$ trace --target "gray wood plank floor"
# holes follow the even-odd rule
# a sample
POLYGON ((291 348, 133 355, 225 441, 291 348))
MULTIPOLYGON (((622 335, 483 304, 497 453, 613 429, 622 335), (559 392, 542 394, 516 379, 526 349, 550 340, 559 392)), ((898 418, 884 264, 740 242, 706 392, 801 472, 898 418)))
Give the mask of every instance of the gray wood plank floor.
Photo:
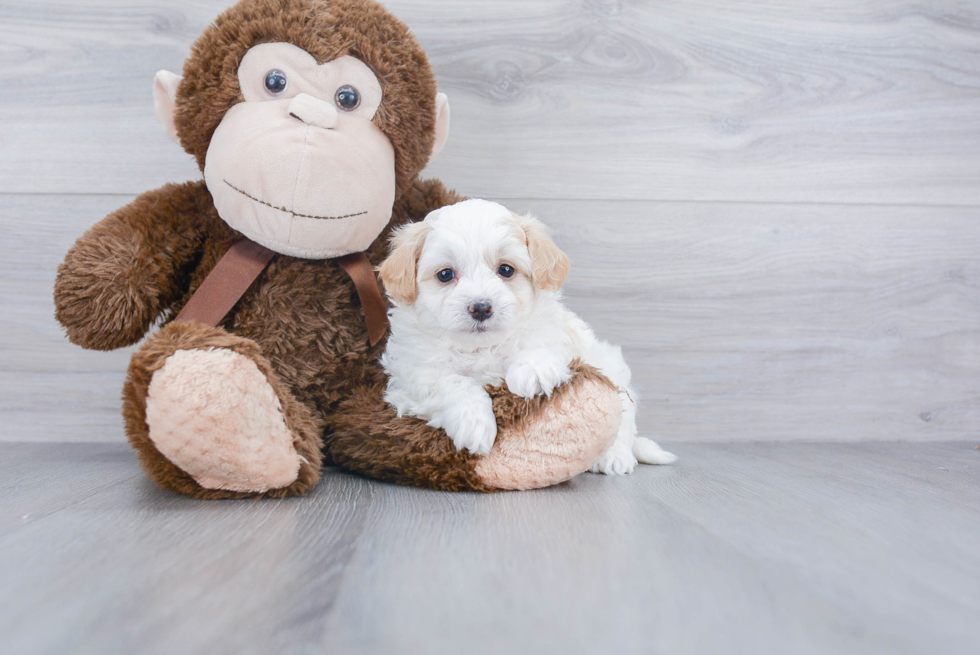
POLYGON ((967 441, 925 444, 670 444, 682 458, 675 467, 643 467, 626 479, 587 475, 548 490, 487 496, 439 493, 389 486, 330 470, 311 497, 271 502, 199 502, 160 491, 144 479, 131 452, 121 444, 0 444, 0 652, 9 653, 494 653, 872 653, 975 654, 980 595, 980 453, 967 441))

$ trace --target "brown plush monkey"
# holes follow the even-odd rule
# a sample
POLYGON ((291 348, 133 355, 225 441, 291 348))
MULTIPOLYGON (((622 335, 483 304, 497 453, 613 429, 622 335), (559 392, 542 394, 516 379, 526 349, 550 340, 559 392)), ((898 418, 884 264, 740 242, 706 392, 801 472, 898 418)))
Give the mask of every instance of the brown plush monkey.
POLYGON ((364 274, 356 287, 340 258, 354 256, 379 265, 391 228, 461 199, 437 181, 418 180, 418 174, 445 142, 449 118, 447 98, 439 93, 424 52, 402 23, 371 0, 244 0, 222 14, 194 45, 182 76, 161 72, 154 87, 155 106, 165 128, 199 163, 205 180, 151 190, 101 221, 78 240, 59 269, 55 290, 56 314, 73 343, 106 351, 138 342, 155 323, 164 324, 133 356, 123 394, 126 432, 148 476, 165 489, 204 498, 305 494, 318 481, 322 464, 330 462, 378 479, 449 490, 524 489, 557 483, 586 470, 614 439, 621 409, 613 386, 593 369, 577 365, 573 379, 550 398, 520 399, 501 389, 492 390, 499 427, 495 448, 483 458, 457 451, 445 434, 409 417, 400 418, 383 402, 384 375, 378 361, 385 341, 372 344, 362 305, 364 274), (215 266, 243 243, 268 253, 228 312, 217 311, 214 326, 195 320, 174 320, 195 296, 204 281, 222 287, 215 266))

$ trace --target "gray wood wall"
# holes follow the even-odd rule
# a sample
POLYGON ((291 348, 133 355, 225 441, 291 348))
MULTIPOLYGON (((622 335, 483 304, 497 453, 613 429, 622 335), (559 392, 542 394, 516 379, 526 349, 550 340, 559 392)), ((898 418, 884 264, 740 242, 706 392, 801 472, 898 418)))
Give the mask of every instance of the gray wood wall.
MULTIPOLYGON (((533 210, 549 224, 574 261, 567 302, 608 339, 623 343, 643 398, 640 429, 665 441, 792 440, 927 440, 980 437, 980 1, 834 0, 778 3, 747 0, 626 1, 602 0, 391 0, 388 7, 412 26, 428 53, 454 113, 449 145, 428 172, 468 195, 502 200, 516 210, 533 210)), ((190 159, 155 124, 150 93, 153 74, 161 68, 179 71, 190 44, 229 1, 95 0, 0 0, 0 419, 0 440, 122 440, 118 395, 130 351, 90 353, 68 344, 52 317, 51 287, 56 265, 84 229, 143 190, 200 176, 190 159)))

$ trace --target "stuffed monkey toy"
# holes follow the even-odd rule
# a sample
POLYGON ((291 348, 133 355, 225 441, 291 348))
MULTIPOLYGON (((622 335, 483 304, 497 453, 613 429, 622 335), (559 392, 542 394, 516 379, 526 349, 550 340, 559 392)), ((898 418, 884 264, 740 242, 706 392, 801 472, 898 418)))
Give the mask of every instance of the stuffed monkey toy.
POLYGON ((205 179, 149 191, 93 226, 68 252, 55 283, 56 315, 73 344, 104 351, 138 343, 154 325, 162 325, 133 355, 123 391, 124 428, 146 474, 161 487, 199 498, 280 497, 307 493, 318 481, 322 465, 333 464, 377 479, 447 490, 527 489, 558 483, 588 469, 613 440, 622 410, 614 387, 595 370, 578 364, 571 380, 552 395, 526 401, 501 388, 491 390, 499 429, 495 448, 482 458, 456 449, 444 433, 410 417, 400 417, 382 400, 386 379, 378 360, 385 346, 386 309, 373 268, 383 260, 390 230, 462 198, 435 180, 420 180, 418 174, 446 142, 450 112, 423 51, 405 26, 372 0, 243 0, 222 14, 194 44, 181 76, 161 71, 154 83, 155 109, 164 128, 197 161, 205 179))

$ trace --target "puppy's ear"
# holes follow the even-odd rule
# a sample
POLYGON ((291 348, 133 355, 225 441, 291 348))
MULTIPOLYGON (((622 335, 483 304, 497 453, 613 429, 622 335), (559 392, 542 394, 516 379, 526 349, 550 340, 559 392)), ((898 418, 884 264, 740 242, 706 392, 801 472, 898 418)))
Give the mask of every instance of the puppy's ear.
POLYGON ((529 215, 521 216, 514 214, 515 218, 525 235, 530 257, 532 269, 531 273, 532 281, 537 288, 544 290, 557 290, 563 283, 569 272, 571 264, 570 260, 564 252, 560 250, 548 234, 547 229, 543 223, 529 215))
POLYGON ((378 269, 386 290, 396 302, 406 305, 413 304, 417 296, 417 265, 427 235, 432 226, 420 221, 406 225, 395 231, 391 239, 391 253, 378 269))

